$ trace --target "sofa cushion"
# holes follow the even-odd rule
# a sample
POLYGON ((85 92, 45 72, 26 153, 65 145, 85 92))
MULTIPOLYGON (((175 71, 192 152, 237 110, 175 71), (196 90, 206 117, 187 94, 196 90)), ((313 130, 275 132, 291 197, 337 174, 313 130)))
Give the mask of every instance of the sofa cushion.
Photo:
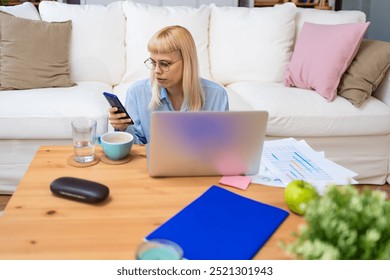
POLYGON ((23 4, 12 6, 0 6, 0 11, 3 11, 13 15, 17 17, 35 20, 39 20, 41 19, 37 9, 36 8, 31 2, 24 2, 23 4))
POLYGON ((380 100, 386 104, 390 107, 390 70, 389 70, 382 81, 377 88, 374 93, 371 95, 380 100))
POLYGON ((352 61, 360 45, 361 41, 369 23, 342 24, 338 25, 328 25, 305 23, 297 40, 291 60, 286 70, 285 81, 285 85, 315 90, 329 101, 333 100, 337 93, 337 88, 342 76, 352 61))
POLYGON ((123 9, 126 16, 126 73, 121 83, 129 82, 150 76, 150 71, 145 66, 143 62, 149 55, 147 48, 147 44, 149 40, 157 31, 166 26, 173 25, 180 25, 188 29, 191 33, 196 44, 200 71, 200 75, 206 79, 210 78, 209 66, 208 43, 209 11, 208 6, 203 5, 198 8, 179 6, 170 7, 164 6, 163 7, 141 4, 126 0, 123 4, 123 9))
POLYGON ((298 8, 296 18, 296 33, 295 37, 298 37, 305 22, 315 23, 320 24, 335 24, 358 23, 364 23, 366 20, 366 16, 363 12, 359 11, 351 11, 353 10, 345 11, 335 11, 314 9, 302 8, 298 8))
POLYGON ((71 21, 60 23, 49 23, 38 20, 34 20, 19 18, 4 12, 0 11, 0 44, 1 48, 0 57, 0 63, 1 67, 0 76, 0 90, 9 89, 24 89, 54 87, 67 87, 75 84, 70 80, 69 71, 69 43, 71 31, 71 21))
POLYGON ((240 81, 255 81, 278 82, 283 81, 283 74, 291 55, 293 44, 295 26, 296 6, 290 2, 282 5, 273 7, 254 9, 227 7, 217 7, 211 4, 210 29, 210 45, 209 47, 211 72, 213 79, 224 85, 240 81))
POLYGON ((371 40, 363 40, 360 46, 359 50, 347 71, 343 75, 338 88, 338 95, 345 97, 353 104, 359 108, 363 103, 372 93, 374 91, 390 69, 390 43, 388 42, 371 40))
POLYGON ((229 85, 228 89, 236 93, 256 110, 265 110, 269 112, 269 122, 267 128, 267 136, 290 137, 317 137, 375 135, 385 135, 390 133, 390 107, 377 99, 372 97, 362 107, 357 108, 344 98, 337 96, 333 102, 329 103, 321 96, 315 93, 311 90, 285 87, 283 84, 275 83, 247 82, 240 82, 229 85))
POLYGON ((71 121, 78 118, 87 116, 93 118, 98 121, 97 133, 100 134, 107 131, 107 118, 109 105, 102 94, 105 91, 111 91, 112 87, 106 83, 96 82, 79 82, 76 86, 65 88, 47 88, 27 90, 9 91, 2 91, 0 94, 0 139, 71 139, 71 121))
POLYGON ((116 2, 111 4, 106 7, 101 5, 72 5, 61 3, 54 1, 42 1, 39 5, 39 9, 42 19, 50 22, 72 20, 71 52, 70 54, 71 76, 72 80, 76 82, 87 81, 98 81, 114 85, 120 82, 125 70, 125 48, 124 44, 125 24, 125 20, 121 2, 116 2))
POLYGON ((113 88, 113 93, 118 96, 118 97, 124 105, 125 104, 127 93, 127 92, 129 88, 135 81, 132 82, 122 83, 118 85, 113 88))

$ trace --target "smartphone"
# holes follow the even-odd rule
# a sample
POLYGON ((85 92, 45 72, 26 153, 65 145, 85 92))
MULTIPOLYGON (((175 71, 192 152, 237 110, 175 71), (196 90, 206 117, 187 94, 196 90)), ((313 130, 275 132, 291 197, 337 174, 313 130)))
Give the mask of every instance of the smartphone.
POLYGON ((103 94, 111 106, 114 107, 118 108, 118 109, 117 113, 125 113, 126 115, 127 116, 123 118, 129 118, 131 119, 131 123, 129 124, 133 125, 134 124, 130 116, 127 112, 125 108, 122 104, 117 96, 113 94, 107 92, 103 92, 103 94))

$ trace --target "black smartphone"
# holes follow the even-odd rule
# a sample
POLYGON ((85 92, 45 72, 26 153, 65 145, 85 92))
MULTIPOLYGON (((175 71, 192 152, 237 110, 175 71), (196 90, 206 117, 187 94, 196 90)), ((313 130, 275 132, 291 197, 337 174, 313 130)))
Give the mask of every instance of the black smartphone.
POLYGON ((107 92, 103 92, 103 94, 111 106, 114 107, 118 108, 117 114, 118 113, 125 113, 126 115, 127 116, 123 118, 129 118, 131 119, 131 123, 129 124, 133 125, 134 124, 130 116, 127 112, 125 108, 120 101, 118 97, 114 94, 109 93, 107 92))

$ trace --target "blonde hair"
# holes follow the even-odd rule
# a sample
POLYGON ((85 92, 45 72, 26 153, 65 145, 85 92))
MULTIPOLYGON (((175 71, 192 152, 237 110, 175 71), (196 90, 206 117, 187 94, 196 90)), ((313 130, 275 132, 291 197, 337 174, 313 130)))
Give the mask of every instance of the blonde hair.
MULTIPOLYGON (((189 111, 198 111, 203 108, 205 101, 205 97, 200 78, 196 48, 195 43, 191 34, 185 27, 175 25, 163 28, 153 35, 148 44, 148 51, 151 53, 164 54, 176 51, 180 52, 183 64, 183 80, 182 85, 184 96, 183 105, 187 105, 189 111)), ((161 104, 160 99, 160 90, 161 88, 156 81, 154 71, 151 72, 152 89, 152 98, 148 108, 153 110, 158 108, 161 104)))

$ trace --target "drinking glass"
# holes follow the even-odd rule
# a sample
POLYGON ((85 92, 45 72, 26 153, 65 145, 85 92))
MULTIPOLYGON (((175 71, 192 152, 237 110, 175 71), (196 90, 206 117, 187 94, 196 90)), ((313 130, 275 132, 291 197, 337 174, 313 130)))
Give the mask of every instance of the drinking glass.
POLYGON ((85 163, 90 162, 94 160, 94 153, 96 137, 96 132, 97 122, 92 119, 79 119, 72 122, 72 132, 74 151, 74 161, 81 163, 85 163))

